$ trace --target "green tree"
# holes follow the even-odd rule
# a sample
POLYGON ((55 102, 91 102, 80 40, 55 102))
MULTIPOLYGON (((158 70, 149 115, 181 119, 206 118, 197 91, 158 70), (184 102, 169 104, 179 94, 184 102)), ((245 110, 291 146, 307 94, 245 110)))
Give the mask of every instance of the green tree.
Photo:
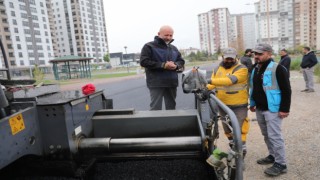
POLYGON ((106 54, 105 54, 103 58, 105 62, 110 62, 110 58, 108 53, 106 54))

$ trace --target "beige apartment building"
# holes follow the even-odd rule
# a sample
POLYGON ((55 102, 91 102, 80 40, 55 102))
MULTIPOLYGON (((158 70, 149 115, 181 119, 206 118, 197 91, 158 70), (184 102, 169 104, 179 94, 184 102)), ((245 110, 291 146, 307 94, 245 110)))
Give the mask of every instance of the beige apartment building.
POLYGON ((230 15, 228 8, 215 8, 217 9, 213 9, 208 12, 204 13, 198 15, 199 32, 200 40, 200 48, 201 50, 210 54, 213 54, 221 50, 230 46, 232 35, 235 32, 230 32, 232 24, 231 18, 230 15))
POLYGON ((295 46, 304 45, 304 46, 308 46, 315 50, 320 50, 320 0, 295 0, 294 6, 295 16, 295 46))

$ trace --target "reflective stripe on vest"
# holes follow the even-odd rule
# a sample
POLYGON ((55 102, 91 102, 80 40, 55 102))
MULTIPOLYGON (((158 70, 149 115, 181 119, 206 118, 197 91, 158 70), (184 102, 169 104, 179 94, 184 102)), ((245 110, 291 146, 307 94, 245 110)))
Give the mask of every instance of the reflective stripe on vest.
POLYGON ((269 64, 266 70, 265 69, 265 73, 267 71, 271 71, 272 75, 272 86, 267 87, 263 86, 264 91, 266 92, 268 90, 274 90, 279 89, 277 82, 276 76, 276 72, 277 66, 278 64, 274 62, 270 62, 270 64, 273 63, 275 64, 272 64, 272 67, 269 67, 269 64))
POLYGON ((223 90, 227 92, 238 91, 242 90, 246 90, 247 88, 247 84, 237 84, 230 86, 216 87, 216 90, 223 90))

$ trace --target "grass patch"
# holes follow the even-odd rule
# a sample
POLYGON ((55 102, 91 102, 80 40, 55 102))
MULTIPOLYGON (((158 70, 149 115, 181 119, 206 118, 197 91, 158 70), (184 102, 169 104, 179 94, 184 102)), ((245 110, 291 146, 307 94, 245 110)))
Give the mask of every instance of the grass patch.
POLYGON ((320 83, 320 64, 319 63, 315 66, 314 73, 317 78, 317 82, 320 83))
POLYGON ((300 56, 291 58, 290 70, 298 70, 299 71, 300 70, 300 66, 302 57, 298 57, 300 56))

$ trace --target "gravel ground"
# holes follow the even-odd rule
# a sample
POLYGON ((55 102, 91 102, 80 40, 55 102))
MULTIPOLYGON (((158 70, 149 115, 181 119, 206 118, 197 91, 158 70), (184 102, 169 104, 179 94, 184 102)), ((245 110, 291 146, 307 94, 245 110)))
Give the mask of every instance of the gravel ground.
MULTIPOLYGON (((266 165, 258 165, 256 162, 257 159, 267 156, 267 149, 262 136, 257 122, 252 120, 247 142, 248 153, 245 160, 246 168, 244 172, 244 179, 249 180, 273 179, 280 180, 316 180, 320 179, 320 157, 319 153, 320 149, 320 125, 319 121, 320 113, 320 87, 319 82, 315 84, 315 92, 311 93, 299 92, 305 88, 305 85, 302 74, 294 70, 291 74, 292 98, 290 114, 288 118, 285 118, 282 126, 286 149, 288 172, 289 173, 283 174, 276 178, 271 178, 265 175, 263 171, 270 166, 266 165)), ((256 116, 252 113, 248 113, 252 119, 256 116)))

